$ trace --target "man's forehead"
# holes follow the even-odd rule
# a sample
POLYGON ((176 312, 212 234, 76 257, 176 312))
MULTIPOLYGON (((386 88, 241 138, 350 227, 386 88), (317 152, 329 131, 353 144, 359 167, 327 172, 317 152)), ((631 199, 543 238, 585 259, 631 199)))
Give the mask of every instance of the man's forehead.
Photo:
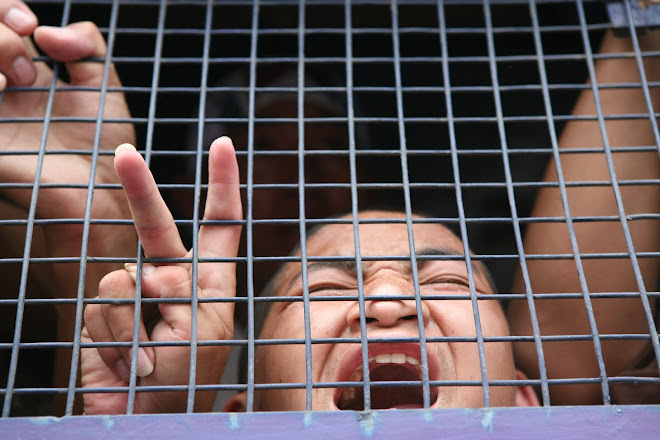
MULTIPOLYGON (((361 214, 360 219, 367 222, 359 224, 360 256, 396 256, 409 258, 410 252, 410 246, 407 227, 404 214, 394 213, 369 212, 361 214), (369 222, 372 218, 376 222, 369 222)), ((329 224, 316 229, 308 237, 305 248, 308 257, 343 256, 354 258, 355 254, 354 228, 352 224, 329 224)), ((427 255, 463 255, 463 246, 461 240, 442 224, 419 222, 413 225, 413 236, 415 244, 415 253, 427 255)), ((274 283, 278 290, 295 276, 300 274, 301 262, 292 262, 285 265, 278 274, 274 283)), ((295 255, 301 256, 300 247, 295 255)))
MULTIPOLYGON (((354 255, 356 247, 356 237, 359 241, 360 253, 364 256, 374 255, 379 256, 409 255, 410 251, 409 231, 404 217, 389 217, 385 218, 371 217, 375 222, 360 223, 356 234, 353 224, 335 224, 325 225, 314 232, 308 237, 306 245, 307 256, 354 255)), ((412 226, 415 249, 431 248, 453 249, 456 253, 463 254, 463 246, 461 240, 448 229, 442 225, 435 223, 416 223, 412 226)))

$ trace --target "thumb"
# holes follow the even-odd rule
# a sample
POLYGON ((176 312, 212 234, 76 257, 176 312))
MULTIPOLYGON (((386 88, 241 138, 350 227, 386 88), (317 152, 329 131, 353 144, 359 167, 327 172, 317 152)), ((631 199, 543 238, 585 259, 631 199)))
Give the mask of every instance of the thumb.
MULTIPOLYGON (((47 55, 57 61, 66 62, 71 84, 83 86, 99 86, 102 80, 105 66, 103 62, 93 61, 79 61, 86 58, 93 57, 97 58, 106 56, 107 48, 104 38, 96 25, 91 22, 77 22, 64 27, 41 26, 36 29, 34 35, 35 42, 47 55)), ((114 66, 110 66, 109 86, 114 87, 121 85, 114 66)))

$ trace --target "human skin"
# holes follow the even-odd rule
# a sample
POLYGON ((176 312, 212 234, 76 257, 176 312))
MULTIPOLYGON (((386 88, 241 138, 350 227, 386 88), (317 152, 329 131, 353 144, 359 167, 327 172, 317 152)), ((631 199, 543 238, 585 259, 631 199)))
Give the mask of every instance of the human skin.
MULTIPOLYGON (((98 118, 101 94, 98 90, 102 83, 105 67, 104 63, 75 61, 89 57, 105 57, 107 50, 103 37, 96 26, 88 22, 77 23, 61 28, 38 26, 38 19, 22 1, 6 0, 0 2, 0 91, 4 91, 0 105, 0 118, 45 118, 49 93, 40 91, 12 91, 6 87, 29 86, 36 88, 49 88, 54 75, 45 63, 31 61, 38 54, 30 39, 30 35, 38 47, 54 60, 63 62, 71 82, 57 81, 58 90, 52 103, 51 118, 98 118), (66 85, 92 90, 61 91, 66 85)), ((34 214, 36 219, 84 219, 86 210, 93 147, 98 147, 100 153, 110 151, 123 142, 135 142, 133 124, 104 124, 96 146, 95 141, 96 124, 87 122, 53 122, 49 127, 45 147, 48 152, 80 150, 82 154, 45 154, 43 162, 38 199, 34 214), (83 188, 57 187, 80 184, 83 188), (43 188, 49 184, 57 186, 43 188)), ((0 154, 0 183, 15 183, 32 185, 36 177, 38 152, 42 142, 44 124, 39 122, 14 122, 0 124, 0 152, 13 154, 0 154)), ((82 220, 46 226, 35 224, 31 238, 30 257, 81 257, 84 231, 82 220)), ((80 266, 76 264, 53 263, 43 265, 31 264, 28 273, 28 295, 32 298, 74 298, 78 291, 80 266)), ((92 225, 88 230, 86 255, 97 257, 134 257, 137 253, 135 230, 129 226, 92 225)), ((95 188, 90 219, 129 219, 130 213, 124 197, 120 190, 95 188)), ((3 187, 0 191, 0 219, 28 219, 33 188, 14 189, 3 187)), ((22 226, 5 226, 0 229, 0 258, 19 258, 23 256, 26 241, 26 228, 22 226)), ((105 274, 120 267, 115 263, 90 262, 86 265, 84 289, 85 297, 96 296, 98 283, 105 274)), ((17 298, 20 282, 20 265, 0 265, 0 277, 4 280, 0 298, 17 298)), ((125 119, 130 117, 123 93, 110 92, 106 94, 103 117, 107 119, 125 119)), ((56 310, 58 318, 57 341, 73 341, 75 307, 59 306, 56 310)), ((56 352, 54 386, 66 386, 69 379, 71 351, 61 347, 56 352)), ((98 155, 94 184, 118 184, 110 156, 98 155)), ((12 334, 15 309, 8 307, 0 311, 3 334, 12 334)), ((25 320, 48 321, 51 316, 42 317, 44 311, 27 308, 25 320)), ((107 87, 120 87, 121 83, 113 66, 109 65, 107 87)), ((27 338, 37 328, 28 328, 22 331, 27 338)))
MULTIPOLYGON (((606 182, 603 186, 575 186, 566 188, 572 217, 601 216, 618 216, 618 209, 604 152, 570 153, 571 149, 604 147, 598 121, 574 120, 567 124, 559 140, 559 149, 563 175, 566 182, 606 182)), ((638 87, 615 89, 600 88, 599 95, 604 115, 635 115, 628 118, 606 120, 605 125, 610 146, 621 149, 612 156, 617 181, 660 178, 660 162, 656 151, 625 151, 638 146, 656 145, 650 118, 635 116, 649 113, 642 90, 638 87)), ((543 347, 548 379, 579 378, 598 378, 600 374, 593 341, 574 341, 544 342, 543 347)), ((525 292, 529 286, 533 293, 583 293, 575 261, 571 259, 537 259, 527 261, 530 285, 526 287, 521 271, 516 275, 513 292, 525 292)), ((640 298, 604 298, 591 298, 598 334, 649 334, 649 325, 640 298)), ((591 335, 584 299, 554 299, 535 300, 541 335, 591 335)), ((588 293, 640 291, 630 258, 584 258, 582 262, 588 293)), ((581 254, 598 253, 629 253, 620 221, 600 221, 593 222, 574 222, 578 250, 581 254)), ((567 226, 563 223, 533 222, 527 229, 524 244, 526 254, 573 254, 567 226)), ((649 340, 600 340, 607 376, 617 376, 638 363, 650 347, 649 340)), ((656 214, 660 212, 660 186, 653 184, 619 186, 626 216, 637 214, 656 214)), ((595 64, 595 73, 599 86, 641 82, 635 58, 603 58, 595 64)), ((601 383, 554 386, 549 388, 551 404, 603 404, 601 383)), ((627 222, 635 252, 656 252, 660 247, 660 229, 656 220, 628 218, 627 222)), ((566 215, 558 187, 548 187, 540 190, 532 213, 532 217, 562 217, 566 215)), ((507 312, 512 331, 516 335, 533 335, 529 308, 526 301, 512 301, 507 312)), ((517 365, 532 378, 539 377, 539 363, 534 344, 526 342, 514 343, 517 365)), ((640 270, 647 291, 656 290, 659 264, 656 258, 638 258, 640 270)), ((608 31, 601 45, 600 53, 626 53, 634 51, 630 38, 618 38, 608 31)), ((582 91, 572 115, 597 115, 592 90, 582 91)), ((660 31, 650 31, 639 38, 641 51, 660 51, 660 31)), ((660 58, 644 57, 646 80, 655 81, 660 80, 660 58)), ((544 179, 548 182, 557 182, 557 170, 554 160, 549 163, 544 179)), ((649 88, 653 108, 660 106, 660 89, 649 88)), ((657 298, 650 297, 651 311, 656 308, 657 298)))
MULTIPOLYGON (((115 163, 147 257, 190 257, 180 241, 176 227, 141 156, 131 147, 119 147, 115 163)), ((420 254, 455 254, 459 260, 440 259, 418 264, 422 294, 470 294, 465 262, 460 259, 462 244, 456 236, 440 225, 419 223, 414 226, 415 245, 420 254)), ((200 303, 197 316, 198 341, 232 339, 233 305, 220 300, 235 295, 235 265, 226 263, 199 263, 198 297, 219 298, 219 302, 200 303)), ((230 139, 221 137, 211 148, 209 193, 205 213, 205 220, 241 218, 238 170, 230 139)), ((144 347, 137 359, 138 386, 187 385, 190 353, 187 347, 144 347)), ((476 342, 427 343, 430 380, 481 380, 476 342)), ((87 348, 82 351, 82 382, 85 387, 126 387, 129 383, 131 348, 87 348)), ((368 300, 365 313, 369 337, 418 337, 415 302, 411 300, 378 300, 368 300)), ((470 299, 421 301, 426 337, 458 336, 475 337, 475 327, 470 299)), ((88 304, 82 342, 127 342, 132 341, 134 313, 133 305, 88 304)), ((257 383, 299 383, 305 381, 305 352, 301 345, 263 346, 258 351, 255 379, 257 383)), ((140 341, 189 341, 191 312, 189 304, 160 304, 157 310, 144 310, 140 324, 140 341)), ((359 333, 359 310, 357 301, 310 302, 311 337, 356 337, 359 333)), ((348 380, 360 362, 360 346, 355 344, 314 344, 312 358, 314 383, 348 380)), ((150 298, 189 298, 192 289, 191 264, 146 265, 142 272, 142 296, 150 298)), ((410 265, 400 261, 363 262, 365 295, 409 295, 413 292, 410 265)), ((408 255, 406 224, 361 225, 360 230, 362 256, 408 255)), ((302 302, 275 302, 269 312, 260 338, 304 338, 302 302)), ((356 293, 356 273, 326 264, 309 264, 309 289, 312 296, 356 293)), ((308 256, 354 255, 351 226, 334 225, 322 228, 307 241, 308 256)), ((199 257, 235 257, 241 230, 237 226, 203 225, 199 239, 199 257)), ((489 380, 511 380, 522 377, 515 369, 509 342, 490 342, 484 347, 489 380)), ((211 384, 219 382, 229 350, 226 346, 197 347, 197 384, 211 384)), ((433 407, 481 407, 484 403, 480 386, 432 388, 433 407)), ((136 393, 135 413, 185 411, 186 392, 136 393)), ((255 395, 255 410, 306 410, 304 390, 261 391, 255 395)), ((106 275, 99 288, 101 299, 134 298, 137 275, 134 266, 106 275)), ((127 393, 84 394, 85 414, 120 414, 126 411, 127 393)), ((479 300, 480 319, 484 336, 508 336, 507 322, 496 300, 479 300)), ((530 387, 490 387, 491 406, 538 404, 530 387)), ((274 281, 274 290, 278 295, 299 296, 303 291, 299 264, 289 263, 274 281)), ((370 345, 370 355, 401 353, 420 361, 419 343, 370 345)), ((313 410, 336 410, 341 391, 335 388, 314 389, 313 410)), ((407 390, 403 401, 387 399, 385 407, 420 407, 419 392, 407 390)), ((493 294, 481 267, 475 263, 475 289, 482 294, 493 294)), ((214 395, 198 393, 194 410, 210 411, 214 395)), ((405 219, 403 214, 374 211, 362 213, 360 219, 379 218, 405 219)), ((245 392, 231 399, 226 410, 239 411, 245 408, 245 392)), ((396 381, 402 373, 400 365, 385 375, 396 381)), ((375 408, 384 403, 376 390, 372 395, 375 408)))
MULTIPOLYGON (((394 261, 362 261, 367 337, 402 337, 419 338, 417 313, 414 299, 370 300, 370 296, 414 295, 410 262, 394 261)), ((469 295, 470 291, 465 261, 440 259, 418 264, 425 337, 476 337, 471 299, 424 300, 423 295, 438 294, 469 295)), ((431 380, 481 380, 479 357, 476 342, 426 343, 431 380)), ((255 369, 255 383, 305 383, 305 346, 299 345, 265 345, 258 348, 255 369)), ((309 312, 312 338, 360 338, 360 313, 358 301, 310 301, 309 312)), ((312 379, 314 383, 347 382, 361 362, 361 344, 312 344, 312 379)), ((359 229, 361 255, 365 257, 409 255, 406 223, 362 224, 359 229)), ((357 295, 357 276, 354 267, 338 264, 308 263, 308 287, 311 297, 341 295, 357 295)), ((303 302, 273 302, 260 335, 261 339, 305 339, 303 302)), ((344 256, 353 258, 355 254, 352 225, 326 225, 307 241, 307 256, 344 256)), ((447 253, 462 256, 462 242, 442 225, 418 223, 413 226, 415 247, 420 254, 447 253)), ((483 407, 483 392, 480 386, 443 387, 431 387, 431 407, 483 407)), ((306 410, 306 389, 255 391, 255 410, 306 410)), ((511 380, 517 378, 509 342, 485 343, 485 354, 489 380, 511 380)), ((484 337, 509 335, 506 320, 496 300, 479 300, 479 312, 484 337)), ((372 408, 395 407, 423 407, 420 388, 416 391, 408 390, 404 396, 396 397, 397 390, 372 388, 372 408)), ((300 263, 287 263, 273 284, 275 295, 299 297, 304 293, 300 263)), ((529 388, 492 386, 490 390, 491 406, 533 405, 537 403, 529 388)), ((369 357, 390 353, 402 353, 420 361, 420 343, 370 343, 369 357)), ((313 388, 312 393, 312 410, 338 410, 341 388, 313 388)), ((475 289, 480 294, 494 294, 482 270, 476 263, 474 274, 475 289)), ((360 220, 390 218, 405 220, 405 214, 377 211, 360 213, 360 220)), ((390 372, 381 369, 380 380, 396 380, 403 370, 390 367, 390 372)), ((245 393, 228 402, 227 409, 242 410, 245 406, 245 393)), ((370 361, 370 371, 385 365, 370 361)), ((413 373, 408 380, 422 380, 418 373, 413 373)))
MULTIPOLYGON (((159 192, 152 176, 143 159, 132 146, 122 145, 116 151, 115 166, 127 199, 146 258, 192 258, 193 252, 184 247, 173 219, 159 192)), ((207 262, 197 264, 197 298, 216 298, 217 302, 200 303, 197 309, 197 340, 213 340, 232 339, 234 303, 221 301, 236 295, 235 262, 207 262)), ((204 220, 241 220, 242 214, 237 161, 230 138, 222 137, 212 144, 209 155, 209 181, 204 220)), ((138 386, 188 384, 190 353, 189 347, 140 347, 137 363, 138 386)), ((81 382, 85 387, 109 387, 128 386, 132 356, 130 348, 88 348, 81 350, 81 382)), ((156 306, 142 308, 139 341, 189 341, 193 338, 190 303, 161 303, 156 306)), ((133 305, 89 304, 85 310, 85 327, 82 334, 82 342, 127 342, 132 340, 134 315, 133 305)), ((148 298, 192 298, 193 267, 191 263, 175 264, 147 264, 143 267, 141 296, 148 298)), ((240 237, 240 225, 207 225, 200 227, 198 254, 200 258, 236 258, 240 237)), ((207 346, 197 348, 196 384, 214 384, 219 382, 229 353, 229 346, 207 346)), ((134 408, 134 413, 181 412, 186 410, 187 392, 155 393, 137 393, 134 408)), ((99 286, 100 299, 135 298, 136 266, 129 265, 124 269, 115 271, 104 277, 99 286)), ((85 414, 120 414, 126 412, 127 393, 98 394, 86 393, 84 398, 85 414)), ((200 393, 196 395, 195 410, 209 410, 214 400, 214 393, 200 393)))

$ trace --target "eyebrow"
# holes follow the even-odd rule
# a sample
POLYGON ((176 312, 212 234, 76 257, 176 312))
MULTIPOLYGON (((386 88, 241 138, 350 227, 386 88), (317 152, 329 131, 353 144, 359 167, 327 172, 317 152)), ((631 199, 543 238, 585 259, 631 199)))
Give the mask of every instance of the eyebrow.
MULTIPOLYGON (((307 274, 308 274, 325 269, 330 269, 337 270, 352 275, 356 274, 356 261, 334 261, 322 261, 312 262, 307 265, 307 274)), ((296 274, 288 284, 285 291, 288 291, 302 276, 302 270, 296 274)))
MULTIPOLYGON (((457 261, 465 261, 465 255, 455 249, 443 247, 427 247, 415 252, 416 256, 455 256, 457 261)), ((417 260, 417 267, 419 271, 429 264, 440 260, 430 259, 417 260)), ((484 272, 480 266, 482 263, 479 261, 471 261, 471 265, 474 271, 479 275, 484 275, 484 272)), ((450 261, 454 261, 454 259, 450 259, 450 261)))
MULTIPOLYGON (((329 261, 320 261, 312 262, 307 265, 307 272, 308 276, 312 273, 322 270, 327 269, 337 270, 346 274, 356 276, 357 265, 355 261, 343 261, 331 260, 329 261)), ((414 252, 416 256, 449 256, 460 257, 459 260, 464 260, 464 255, 455 249, 443 247, 426 247, 414 252)), ((418 271, 423 270, 426 266, 440 260, 430 259, 417 260, 417 267, 418 271)), ((286 287, 285 291, 288 291, 302 276, 302 269, 293 277, 286 287)), ((478 266, 479 261, 475 261, 472 265, 475 272, 481 276, 482 272, 478 266)), ((410 267, 410 261, 401 261, 400 263, 410 267)), ((363 262, 364 265, 368 265, 371 262, 363 262)), ((405 257, 410 258, 410 254, 405 257)))

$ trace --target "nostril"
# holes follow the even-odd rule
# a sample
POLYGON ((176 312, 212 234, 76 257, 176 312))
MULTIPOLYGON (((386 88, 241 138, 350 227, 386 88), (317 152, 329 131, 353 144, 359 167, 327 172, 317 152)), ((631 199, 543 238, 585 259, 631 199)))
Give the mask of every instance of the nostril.
POLYGON ((403 317, 400 319, 406 320, 410 320, 417 319, 417 315, 408 315, 403 317))
POLYGON ((365 319, 365 323, 371 323, 376 321, 376 319, 374 318, 366 317, 365 319))

